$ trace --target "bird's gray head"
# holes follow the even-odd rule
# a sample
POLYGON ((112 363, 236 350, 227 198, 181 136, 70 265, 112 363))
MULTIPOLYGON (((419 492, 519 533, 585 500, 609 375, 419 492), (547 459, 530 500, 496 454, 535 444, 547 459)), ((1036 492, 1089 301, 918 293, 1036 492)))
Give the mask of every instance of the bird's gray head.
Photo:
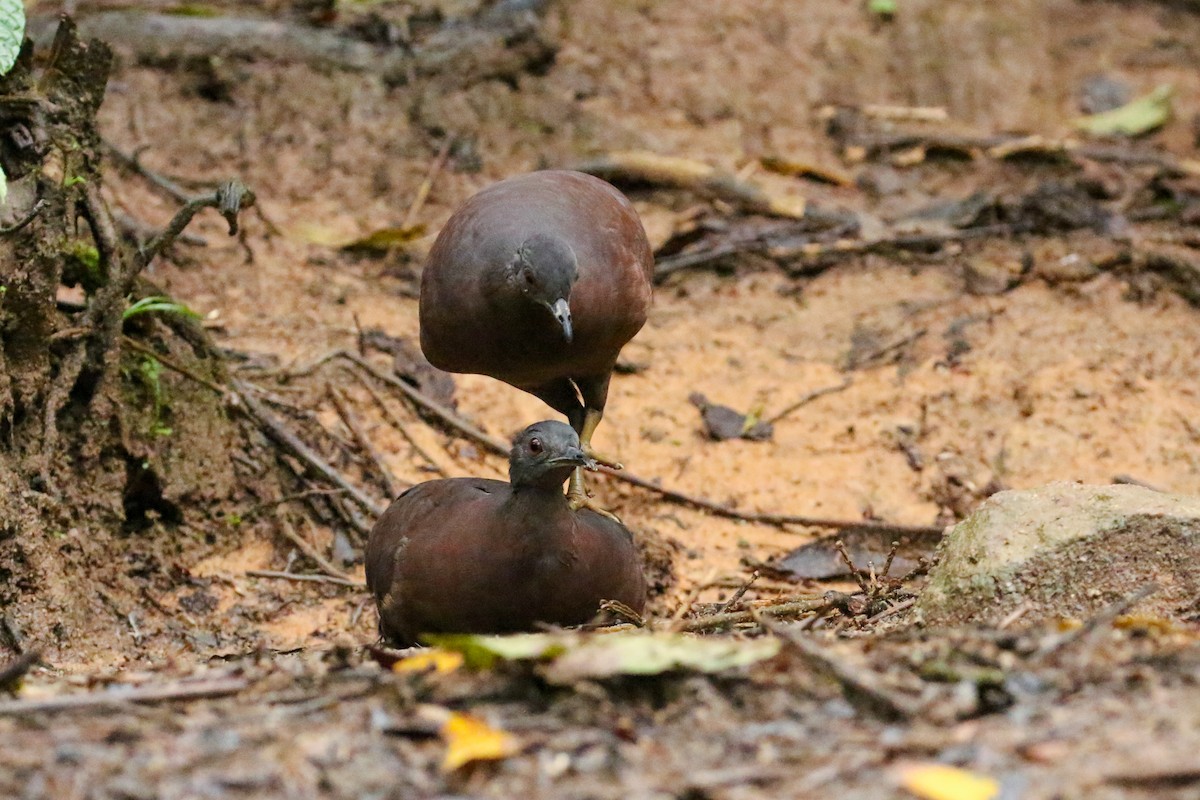
POLYGON ((569 304, 571 290, 578 276, 578 265, 576 256, 570 245, 558 237, 545 234, 536 234, 524 240, 517 250, 512 265, 511 277, 522 294, 531 301, 544 308, 557 322, 567 343, 573 339, 572 319, 569 304))
POLYGON ((529 426, 515 437, 510 457, 510 483, 516 486, 560 487, 576 467, 596 468, 595 462, 584 453, 578 436, 571 426, 557 421, 542 421, 529 426))

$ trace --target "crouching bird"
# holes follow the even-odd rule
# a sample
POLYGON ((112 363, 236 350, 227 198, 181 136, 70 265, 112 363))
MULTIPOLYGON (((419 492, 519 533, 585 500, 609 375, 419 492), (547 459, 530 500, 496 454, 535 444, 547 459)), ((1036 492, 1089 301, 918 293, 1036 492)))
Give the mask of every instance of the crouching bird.
MULTIPOLYGON (((422 274, 420 300, 420 338, 425 357, 435 366, 446 371, 488 375, 535 395, 565 416, 580 437, 585 454, 610 467, 621 465, 592 451, 591 438, 604 412, 612 372, 620 350, 645 324, 652 294, 653 257, 643 226, 631 203, 614 186, 594 177, 574 171, 541 171, 506 179, 473 195, 451 216, 433 245, 422 274)), ((568 493, 571 508, 592 507, 585 490, 582 470, 574 471, 568 493)))
POLYGON ((515 438, 510 459, 510 482, 473 478, 440 479, 419 484, 402 493, 381 516, 370 533, 366 554, 366 579, 378 607, 381 635, 399 645, 415 644, 419 634, 447 632, 492 633, 532 630, 540 623, 570 625, 585 623, 596 615, 602 600, 617 600, 640 613, 645 606, 646 586, 641 561, 629 529, 600 513, 571 510, 561 488, 574 469, 591 465, 574 430, 562 422, 542 421, 527 428, 515 438))

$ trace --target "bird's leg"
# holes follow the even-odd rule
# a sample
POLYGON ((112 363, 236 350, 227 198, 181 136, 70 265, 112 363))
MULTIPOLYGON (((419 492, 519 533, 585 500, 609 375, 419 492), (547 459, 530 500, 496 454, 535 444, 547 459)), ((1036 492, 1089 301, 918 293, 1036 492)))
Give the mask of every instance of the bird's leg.
MULTIPOLYGON (((621 523, 619 517, 610 511, 600 506, 588 495, 584 483, 583 468, 578 466, 572 474, 568 486, 567 499, 572 509, 588 508, 621 523)), ((582 422, 579 428, 581 446, 585 454, 598 463, 616 469, 622 468, 619 463, 595 454, 590 445, 590 439, 602 416, 602 411, 590 408, 585 410, 582 422)))
POLYGON ((622 465, 614 459, 609 458, 597 453, 591 446, 591 439, 595 430, 603 416, 602 411, 592 408, 586 408, 584 414, 583 422, 578 432, 582 448, 586 455, 598 463, 613 469, 623 469, 622 465))

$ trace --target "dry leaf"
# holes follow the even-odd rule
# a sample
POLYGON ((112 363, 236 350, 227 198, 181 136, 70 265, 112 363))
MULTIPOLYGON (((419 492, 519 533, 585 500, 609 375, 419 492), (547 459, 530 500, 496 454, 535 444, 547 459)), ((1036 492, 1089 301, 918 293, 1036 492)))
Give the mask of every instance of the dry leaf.
POLYGON ((1170 119, 1172 112, 1173 86, 1166 84, 1158 87, 1153 91, 1118 108, 1076 119, 1074 123, 1077 127, 1093 135, 1100 136, 1137 136, 1160 127, 1170 119))
POLYGON ((427 672, 431 671, 440 674, 452 673, 463 665, 464 659, 462 653, 433 648, 421 653, 401 659, 392 666, 393 672, 400 673, 427 672))
POLYGON ((442 725, 440 732, 448 747, 442 764, 443 772, 451 772, 470 762, 481 760, 500 760, 516 754, 520 748, 518 740, 509 733, 491 727, 477 717, 453 712, 442 725))
POLYGON ((990 777, 947 765, 932 763, 900 765, 896 769, 901 785, 906 789, 924 800, 990 800, 998 796, 1000 789, 999 783, 990 777))

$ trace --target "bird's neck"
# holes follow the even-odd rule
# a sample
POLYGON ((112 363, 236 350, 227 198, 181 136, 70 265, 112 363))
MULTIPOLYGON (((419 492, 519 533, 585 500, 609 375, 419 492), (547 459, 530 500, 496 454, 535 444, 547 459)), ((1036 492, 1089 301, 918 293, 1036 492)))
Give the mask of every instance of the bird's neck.
POLYGON ((561 482, 553 485, 540 485, 532 484, 513 485, 510 496, 506 502, 510 514, 522 519, 543 519, 547 521, 557 514, 569 513, 570 509, 563 491, 561 482))

